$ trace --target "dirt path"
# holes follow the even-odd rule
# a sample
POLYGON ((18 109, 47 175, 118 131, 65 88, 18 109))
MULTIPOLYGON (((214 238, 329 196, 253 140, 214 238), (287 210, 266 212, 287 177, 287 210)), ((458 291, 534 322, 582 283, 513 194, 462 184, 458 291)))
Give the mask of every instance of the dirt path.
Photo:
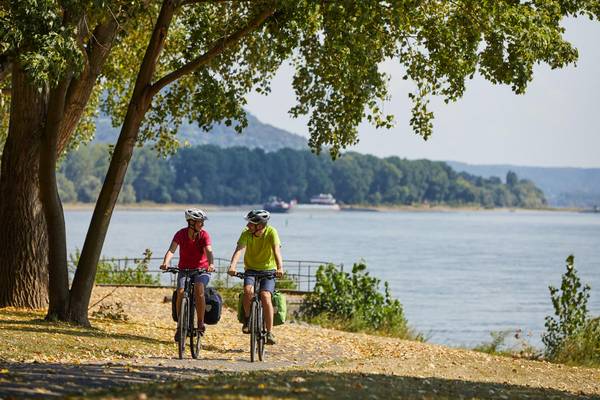
MULTIPOLYGON (((99 356, 50 362, 39 359, 25 360, 0 357, 0 399, 16 397, 41 398, 80 395, 95 389, 214 376, 224 372, 248 372, 269 369, 272 375, 287 379, 303 373, 303 380, 314 380, 316 388, 327 386, 319 380, 329 376, 334 383, 353 382, 346 394, 356 394, 354 389, 368 388, 369 380, 378 381, 377 393, 387 387, 391 392, 385 396, 401 393, 419 398, 526 398, 600 398, 600 370, 493 356, 476 352, 423 343, 329 330, 303 324, 292 323, 276 328, 278 344, 267 348, 266 363, 249 363, 249 337, 242 334, 233 312, 224 309, 222 321, 207 331, 200 360, 178 360, 172 336, 175 324, 170 318, 170 305, 162 301, 168 290, 127 288, 119 290, 110 297, 110 302, 121 301, 131 320, 128 324, 108 325, 102 329, 140 329, 139 336, 150 337, 156 344, 137 353, 132 349, 121 359, 99 356)), ((110 289, 98 288, 93 295, 98 299, 110 289)), ((0 320, 0 328, 15 329, 16 323, 2 325, 0 320)), ((340 392, 334 397, 345 397, 340 392)))

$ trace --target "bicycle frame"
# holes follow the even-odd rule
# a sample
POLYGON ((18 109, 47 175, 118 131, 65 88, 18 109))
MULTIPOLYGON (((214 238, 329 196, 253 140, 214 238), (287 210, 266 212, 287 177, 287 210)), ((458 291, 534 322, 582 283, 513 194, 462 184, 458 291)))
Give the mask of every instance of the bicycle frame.
POLYGON ((198 358, 200 347, 201 336, 198 330, 195 326, 197 320, 195 314, 196 310, 195 305, 194 282, 191 278, 200 273, 200 270, 183 270, 171 267, 164 272, 176 273, 180 272, 184 273, 185 278, 183 295, 181 301, 178 317, 178 322, 177 329, 179 333, 179 341, 178 346, 179 358, 182 359, 185 352, 185 344, 188 337, 190 338, 190 348, 191 354, 194 359, 198 358))
POLYGON ((254 284, 254 290, 250 305, 250 317, 249 321, 250 333, 250 354, 251 362, 254 362, 257 354, 259 361, 263 361, 266 337, 266 329, 264 321, 264 313, 259 291, 261 281, 275 276, 274 272, 269 271, 262 273, 237 273, 234 275, 242 279, 243 279, 247 276, 251 276, 255 277, 254 284))

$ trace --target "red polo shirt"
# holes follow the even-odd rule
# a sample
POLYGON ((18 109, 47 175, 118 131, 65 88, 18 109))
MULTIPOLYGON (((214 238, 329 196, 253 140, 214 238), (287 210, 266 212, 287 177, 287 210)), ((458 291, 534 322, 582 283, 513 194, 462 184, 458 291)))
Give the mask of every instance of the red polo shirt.
POLYGON ((207 269, 209 264, 208 259, 206 255, 205 248, 211 244, 211 240, 209 234, 205 230, 201 230, 194 239, 190 239, 187 232, 189 228, 183 228, 174 235, 173 240, 179 247, 179 258, 178 269, 207 269))

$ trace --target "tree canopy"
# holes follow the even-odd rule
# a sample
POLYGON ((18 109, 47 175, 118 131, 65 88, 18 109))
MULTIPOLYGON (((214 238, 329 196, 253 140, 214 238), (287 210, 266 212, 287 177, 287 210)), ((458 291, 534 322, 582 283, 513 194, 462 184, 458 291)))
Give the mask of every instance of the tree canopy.
MULTIPOLYGON (((473 1, 313 1, 309 0, 205 1, 173 1, 175 15, 154 74, 153 90, 156 94, 143 124, 139 140, 155 139, 161 150, 172 151, 178 126, 187 118, 208 129, 215 121, 237 122, 241 130, 245 125, 245 95, 252 89, 268 94, 270 80, 282 62, 290 62, 296 70, 293 83, 298 103, 290 111, 293 116, 309 115, 310 146, 316 150, 328 144, 333 154, 358 140, 356 126, 365 119, 380 127, 391 127, 394 121, 393 116, 384 114, 381 105, 389 96, 388 78, 380 66, 385 61, 393 59, 415 87, 409 94, 413 102, 411 125, 416 133, 428 138, 432 132, 433 115, 427 107, 430 96, 440 95, 446 101, 453 101, 462 96, 468 79, 479 73, 490 82, 510 85, 514 93, 523 93, 533 77, 533 66, 541 62, 557 69, 577 60, 577 50, 563 38, 562 18, 582 15, 598 19, 600 7, 595 0, 473 1), (269 13, 261 29, 244 31, 260 13, 269 13), (228 51, 212 56, 216 48, 230 42, 228 51), (229 40, 237 34, 237 42, 229 40)), ((99 27, 113 17, 119 25, 118 38, 102 71, 87 110, 89 114, 96 112, 98 103, 113 116, 116 127, 122 123, 140 64, 162 2, 149 0, 137 2, 90 0, 86 1, 24 0, 3 2, 0 8, 0 65, 6 71, 10 59, 24 66, 28 76, 39 86, 56 84, 63 74, 81 72, 93 38, 92 26, 99 27), (90 40, 86 45, 81 36, 90 40)), ((0 77, 5 86, 7 73, 3 71, 0 77)), ((82 131, 92 132, 87 121, 82 131)))
MULTIPOLYGON (((563 38, 562 18, 583 15, 597 19, 600 15, 598 0, 452 0, 361 1, 267 0, 243 1, 201 0, 2 0, 0 4, 0 128, 10 119, 2 157, 0 188, 0 305, 42 306, 46 276, 50 276, 50 314, 71 314, 71 320, 87 324, 87 311, 96 265, 136 142, 153 141, 159 153, 171 153, 177 146, 175 134, 182 121, 190 120, 206 129, 219 120, 242 129, 247 124, 243 107, 251 89, 268 94, 270 80, 283 62, 290 62, 295 70, 293 85, 297 101, 290 111, 293 116, 309 116, 310 147, 317 153, 325 145, 333 156, 358 140, 357 125, 365 119, 378 127, 391 127, 395 118, 383 112, 382 104, 390 95, 382 63, 393 59, 415 87, 409 94, 413 102, 410 126, 426 140, 431 134, 433 116, 427 107, 431 95, 452 102, 464 94, 467 80, 479 73, 490 82, 509 85, 516 94, 523 93, 533 76, 533 65, 543 62, 556 69, 577 60, 577 50, 563 38), (122 127, 97 202, 70 293, 67 279, 64 221, 55 172, 58 155, 88 139, 93 130, 90 120, 99 106, 112 116, 114 124, 122 127), (34 252, 23 244, 36 243, 34 252), (31 293, 25 296, 22 288, 30 288, 31 293), (24 226, 16 233, 13 226, 24 226)), ((331 168, 348 175, 343 160, 331 168)), ((360 163, 355 173, 369 174, 360 163)))

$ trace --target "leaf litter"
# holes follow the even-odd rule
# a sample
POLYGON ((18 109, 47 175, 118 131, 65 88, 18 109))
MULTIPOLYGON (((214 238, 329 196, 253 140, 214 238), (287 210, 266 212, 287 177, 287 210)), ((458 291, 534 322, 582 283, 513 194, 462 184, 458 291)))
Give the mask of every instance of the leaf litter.
MULTIPOLYGON (((305 385, 312 382, 309 373, 340 375, 351 373, 365 378, 347 383, 347 390, 365 394, 372 385, 369 381, 380 376, 423 379, 426 387, 431 387, 431 379, 438 379, 552 389, 566 392, 596 396, 600 395, 600 373, 598 369, 570 367, 546 362, 515 359, 437 345, 358 333, 343 332, 300 323, 289 323, 274 329, 280 344, 268 348, 267 359, 292 368, 285 385, 277 385, 299 395, 309 392, 305 385)), ((102 302, 119 302, 128 317, 128 321, 90 318, 93 328, 84 328, 70 324, 43 321, 44 312, 6 308, 0 309, 0 327, 3 339, 0 344, 0 361, 72 364, 95 362, 108 364, 128 360, 144 360, 162 366, 160 360, 170 360, 176 357, 176 348, 172 338, 176 325, 171 318, 171 304, 162 300, 171 296, 173 290, 160 288, 122 288, 118 289, 102 302)), ((203 360, 219 360, 244 361, 248 359, 248 336, 242 334, 234 311, 224 308, 221 321, 215 326, 208 326, 201 355, 203 360)), ((341 386, 331 383, 323 383, 320 387, 331 396, 337 396, 341 386)), ((95 287, 91 304, 106 295, 113 288, 95 287)), ((266 391, 272 385, 263 382, 254 384, 254 390, 266 391)), ((10 376, 9 369, 0 369, 0 377, 10 376)), ((133 374, 139 371, 138 367, 130 366, 128 371, 133 374)), ((201 382, 196 386, 208 385, 201 382)))

